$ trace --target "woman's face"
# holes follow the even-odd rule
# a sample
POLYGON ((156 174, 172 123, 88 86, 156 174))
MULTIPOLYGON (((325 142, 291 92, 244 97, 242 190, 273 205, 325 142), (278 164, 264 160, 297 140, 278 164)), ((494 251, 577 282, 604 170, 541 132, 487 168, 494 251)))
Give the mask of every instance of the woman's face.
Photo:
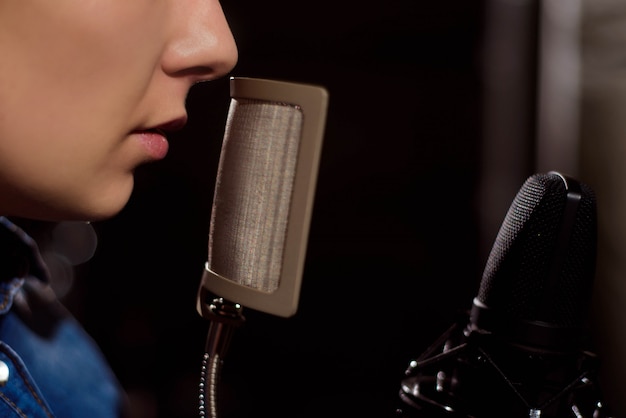
POLYGON ((189 88, 196 82, 221 77, 233 68, 237 59, 237 49, 218 0, 0 0, 0 215, 31 217, 50 220, 71 219, 95 220, 112 216, 126 204, 133 187, 133 171, 140 164, 164 158, 168 145, 163 132, 181 128, 186 120, 185 101, 189 88))

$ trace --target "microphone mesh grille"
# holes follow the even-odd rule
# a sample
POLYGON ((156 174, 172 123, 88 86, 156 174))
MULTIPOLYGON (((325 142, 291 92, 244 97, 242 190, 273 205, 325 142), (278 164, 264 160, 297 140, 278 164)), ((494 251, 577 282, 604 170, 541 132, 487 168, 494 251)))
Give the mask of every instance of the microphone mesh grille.
POLYGON ((279 286, 289 212, 294 182, 303 115, 299 108, 288 104, 246 99, 231 99, 218 171, 210 225, 208 256, 208 266, 214 272, 241 285, 265 292, 274 292, 279 286))
POLYGON ((567 197, 566 185, 559 176, 551 174, 539 174, 530 177, 519 191, 510 208, 499 232, 486 265, 477 298, 491 309, 496 310, 510 318, 548 323, 555 327, 575 328, 581 325, 589 303, 596 261, 596 217, 595 198, 591 189, 584 184, 580 184, 582 198, 579 205, 563 263, 558 274, 557 290, 545 308, 545 293, 547 289, 560 228, 562 224, 567 197))

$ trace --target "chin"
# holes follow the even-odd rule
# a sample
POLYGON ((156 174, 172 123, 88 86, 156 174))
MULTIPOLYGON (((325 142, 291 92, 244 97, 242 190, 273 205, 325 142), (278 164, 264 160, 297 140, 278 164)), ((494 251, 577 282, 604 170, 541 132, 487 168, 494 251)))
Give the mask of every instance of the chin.
POLYGON ((114 217, 122 211, 128 202, 130 194, 113 199, 111 198, 103 201, 101 200, 97 202, 92 206, 84 209, 85 210, 78 214, 82 218, 78 220, 91 221, 99 221, 108 219, 114 217))
POLYGON ((132 189, 124 193, 101 193, 96 196, 86 196, 80 199, 75 199, 67 205, 53 209, 50 213, 53 216, 48 220, 63 221, 102 221, 116 216, 127 205, 132 189), (71 204, 77 201, 81 201, 80 205, 71 204))
POLYGON ((127 205, 134 187, 134 181, 132 175, 114 179, 108 176, 104 181, 79 184, 78 188, 74 183, 62 187, 58 184, 53 187, 40 188, 28 194, 16 193, 10 201, 13 205, 7 208, 7 215, 28 219, 47 221, 96 221, 108 219, 116 215, 127 205))
POLYGON ((106 187, 99 188, 95 195, 91 195, 82 200, 85 204, 80 213, 82 220, 91 221, 97 221, 109 219, 115 216, 124 209, 130 199, 134 186, 134 180, 133 176, 126 176, 122 182, 112 182, 106 187))
POLYGON ((35 213, 27 217, 34 219, 57 222, 64 221, 81 221, 88 222, 105 220, 113 217, 119 213, 123 209, 124 205, 113 205, 115 206, 91 208, 83 207, 78 208, 74 207, 70 208, 60 208, 49 210, 43 213, 35 213))
POLYGON ((72 221, 73 220, 85 221, 89 222, 96 221, 101 221, 109 219, 117 215, 123 208, 123 206, 118 208, 113 208, 105 210, 93 211, 82 213, 77 216, 73 217, 72 221))

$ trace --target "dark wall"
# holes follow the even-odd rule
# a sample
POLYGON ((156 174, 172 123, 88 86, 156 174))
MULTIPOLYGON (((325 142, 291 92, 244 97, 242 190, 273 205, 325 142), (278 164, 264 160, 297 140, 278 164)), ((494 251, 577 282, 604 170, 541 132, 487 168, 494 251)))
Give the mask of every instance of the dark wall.
MULTIPOLYGON (((485 260, 478 260, 475 196, 480 167, 479 154, 481 110, 480 54, 482 9, 479 1, 451 0, 424 3, 414 0, 331 1, 300 2, 235 0, 223 4, 240 48, 240 61, 232 75, 290 80, 324 85, 331 95, 299 312, 292 318, 284 319, 246 310, 247 323, 236 335, 226 361, 223 377, 228 410, 235 416, 310 417, 391 417, 405 365, 447 328, 457 311, 470 307, 485 260)), ((190 125, 173 140, 167 160, 139 169, 136 190, 127 208, 117 218, 96 224, 100 244, 93 260, 79 268, 80 276, 67 302, 101 345, 139 411, 134 417, 197 417, 200 366, 208 323, 195 312, 196 293, 207 254, 207 238, 212 195, 228 101, 228 80, 196 86, 189 97, 190 125)))

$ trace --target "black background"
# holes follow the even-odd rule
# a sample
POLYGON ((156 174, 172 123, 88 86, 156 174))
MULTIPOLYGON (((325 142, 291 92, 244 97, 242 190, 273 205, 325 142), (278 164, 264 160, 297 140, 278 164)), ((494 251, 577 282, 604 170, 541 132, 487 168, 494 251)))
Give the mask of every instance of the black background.
MULTIPOLYGON (((476 192, 480 172, 481 110, 481 54, 484 5, 478 1, 454 0, 423 2, 415 0, 319 1, 314 2, 229 0, 222 3, 239 46, 240 61, 231 75, 270 78, 324 85, 329 93, 329 108, 299 310, 294 317, 285 319, 247 310, 247 324, 237 332, 224 366, 223 379, 227 412, 237 417, 392 417, 405 365, 447 328, 459 310, 468 308, 477 288, 484 262, 479 255, 476 192)), ((196 294, 207 253, 207 240, 211 202, 229 96, 227 78, 194 87, 189 97, 190 124, 173 139, 167 160, 138 169, 135 193, 127 207, 116 218, 95 224, 100 242, 95 257, 78 269, 80 276, 66 302, 101 346, 133 401, 134 417, 197 417, 200 367, 208 323, 195 311, 196 294)))

